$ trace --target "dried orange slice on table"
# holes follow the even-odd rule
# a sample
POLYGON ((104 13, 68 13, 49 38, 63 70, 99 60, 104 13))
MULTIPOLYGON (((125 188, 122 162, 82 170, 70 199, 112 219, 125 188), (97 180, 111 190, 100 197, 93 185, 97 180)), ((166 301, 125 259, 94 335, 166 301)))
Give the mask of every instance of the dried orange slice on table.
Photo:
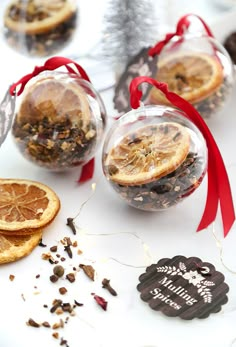
MULTIPOLYGON (((221 86, 224 77, 223 73, 223 69, 217 57, 205 54, 184 53, 186 54, 174 54, 162 59, 158 64, 158 71, 156 77, 157 81, 167 83, 170 91, 174 92, 193 104, 202 101, 212 94, 221 86)), ((162 92, 152 87, 150 94, 150 102, 155 103, 159 103, 169 105, 169 103, 162 92)))
POLYGON ((0 264, 6 263, 13 262, 26 256, 30 254, 32 251, 39 243, 42 238, 42 233, 43 232, 39 231, 32 235, 20 236, 14 236, 0 235, 0 264))
POLYGON ((149 125, 141 128, 127 135, 115 146, 110 150, 106 157, 105 164, 110 180, 118 184, 131 186, 136 185, 145 184, 158 179, 172 172, 183 163, 189 153, 190 145, 190 137, 189 133, 185 127, 177 123, 171 122, 165 122, 157 125, 149 125))
POLYGON ((37 233, 44 227, 51 223, 59 211, 60 205, 60 200, 54 191, 47 186, 39 182, 20 179, 0 179, 0 234, 11 236, 28 235, 37 233))

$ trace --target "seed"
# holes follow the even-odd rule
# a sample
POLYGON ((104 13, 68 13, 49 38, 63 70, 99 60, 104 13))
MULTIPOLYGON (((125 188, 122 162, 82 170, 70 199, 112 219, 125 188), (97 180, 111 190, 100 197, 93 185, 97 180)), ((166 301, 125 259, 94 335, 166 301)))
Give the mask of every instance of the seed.
POLYGON ((50 277, 50 281, 53 283, 57 282, 59 278, 59 277, 55 275, 51 275, 50 277))
POLYGON ((56 265, 53 269, 54 276, 55 275, 59 277, 62 277, 64 274, 64 268, 60 265, 56 265))
POLYGON ((52 246, 50 249, 51 252, 57 252, 57 246, 55 245, 56 246, 52 246))
POLYGON ((50 328, 50 324, 46 321, 42 323, 42 327, 43 326, 47 328, 50 328))
POLYGON ((40 326, 40 324, 39 324, 32 319, 30 318, 27 323, 27 325, 31 326, 32 327, 39 328, 40 326))
POLYGON ((61 287, 60 289, 59 287, 59 291, 61 295, 63 295, 67 293, 67 289, 65 287, 61 287))

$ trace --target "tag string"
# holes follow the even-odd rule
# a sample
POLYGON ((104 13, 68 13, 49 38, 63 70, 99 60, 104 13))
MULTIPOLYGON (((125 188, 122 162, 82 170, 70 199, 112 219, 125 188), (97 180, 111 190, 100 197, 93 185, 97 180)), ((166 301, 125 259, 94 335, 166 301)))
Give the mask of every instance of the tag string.
POLYGON ((32 78, 40 74, 41 72, 46 71, 50 71, 55 70, 60 67, 65 66, 68 72, 74 74, 79 74, 80 77, 90 82, 90 80, 87 74, 83 68, 78 64, 74 61, 68 58, 57 56, 50 58, 46 61, 44 65, 40 66, 35 66, 33 72, 28 74, 24 76, 17 82, 10 86, 10 93, 13 97, 16 91, 16 89, 19 85, 20 87, 19 91, 16 94, 18 97, 23 92, 26 85, 32 78), (70 66, 67 64, 73 64, 76 68, 76 70, 74 69, 70 66))
POLYGON ((196 17, 202 24, 208 36, 214 38, 214 36, 211 31, 207 24, 205 22, 200 16, 193 14, 187 14, 180 18, 180 19, 177 24, 175 33, 167 33, 165 38, 157 43, 154 47, 150 48, 150 49, 148 53, 150 56, 154 56, 160 54, 162 50, 171 39, 176 36, 180 38, 179 39, 175 44, 180 44, 183 40, 183 36, 185 32, 185 30, 189 28, 191 21, 189 17, 196 17))
POLYGON ((193 122, 201 132, 205 139, 208 150, 208 189, 205 209, 197 231, 203 230, 215 220, 218 208, 218 204, 220 204, 224 233, 224 238, 228 234, 235 220, 235 214, 231 190, 227 172, 219 149, 213 136, 204 120, 193 106, 188 102, 178 95, 168 90, 167 84, 159 82, 149 77, 143 76, 132 79, 130 86, 130 103, 132 108, 137 109, 140 105, 140 100, 142 97, 142 92, 138 89, 139 85, 145 82, 154 86, 162 92, 171 103, 171 104, 185 112, 184 116, 193 122))

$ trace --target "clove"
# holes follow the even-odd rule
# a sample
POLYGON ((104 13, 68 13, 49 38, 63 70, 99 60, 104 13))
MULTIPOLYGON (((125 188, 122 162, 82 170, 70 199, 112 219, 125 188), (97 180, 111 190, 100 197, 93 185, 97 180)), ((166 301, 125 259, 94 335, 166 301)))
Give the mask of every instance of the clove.
POLYGON ((74 224, 74 219, 69 217, 68 219, 67 217, 67 224, 70 228, 75 236, 76 234, 76 228, 74 224))
POLYGON ((105 278, 102 280, 102 282, 103 288, 107 289, 111 295, 116 296, 117 296, 117 292, 112 288, 110 284, 110 280, 109 280, 105 278))

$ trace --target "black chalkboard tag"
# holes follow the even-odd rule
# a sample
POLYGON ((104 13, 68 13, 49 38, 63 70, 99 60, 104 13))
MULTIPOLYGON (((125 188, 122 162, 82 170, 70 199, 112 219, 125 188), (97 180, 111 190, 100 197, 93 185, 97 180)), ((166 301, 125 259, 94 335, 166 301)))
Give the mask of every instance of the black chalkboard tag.
MULTIPOLYGON (((146 76, 150 77, 155 78, 157 73, 157 68, 158 54, 153 57, 148 54, 150 47, 146 48, 143 48, 138 54, 131 58, 131 59, 124 70, 117 83, 115 89, 114 97, 113 100, 115 109, 121 114, 127 113, 131 109, 129 100, 130 98, 129 87, 131 82, 135 77, 142 76, 146 76)), ((143 103, 145 103, 145 99, 148 97, 150 90, 152 86, 144 82, 141 87, 143 95, 143 103)))
POLYGON ((190 320, 194 318, 206 318, 212 313, 216 313, 221 310, 221 306, 227 303, 228 299, 226 295, 229 290, 229 286, 224 281, 225 279, 223 274, 217 271, 211 263, 205 262, 196 257, 187 258, 183 256, 179 255, 172 258, 165 258, 160 260, 157 264, 153 264, 147 268, 145 273, 141 274, 139 278, 140 282, 137 287, 138 291, 141 292, 141 299, 149 304, 153 310, 160 311, 167 316, 172 317, 179 317, 186 320, 190 320))

